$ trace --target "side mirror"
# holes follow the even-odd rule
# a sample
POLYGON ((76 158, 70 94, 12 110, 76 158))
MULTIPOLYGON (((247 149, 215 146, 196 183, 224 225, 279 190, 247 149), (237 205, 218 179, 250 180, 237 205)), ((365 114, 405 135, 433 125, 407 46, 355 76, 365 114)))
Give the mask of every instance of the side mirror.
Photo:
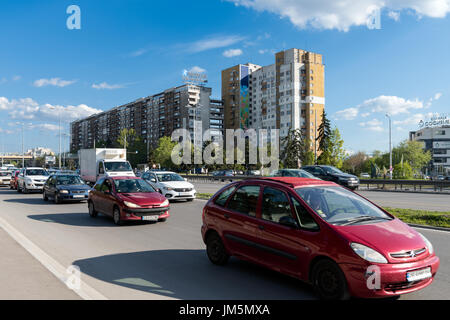
POLYGON ((183 180, 187 182, 189 180, 187 178, 183 178, 185 179, 183 180))
POLYGON ((156 183, 157 182, 155 178, 151 178, 150 181, 154 183, 156 183))
POLYGON ((284 226, 296 229, 300 228, 296 220, 290 216, 285 216, 281 218, 280 217, 279 223, 284 226))

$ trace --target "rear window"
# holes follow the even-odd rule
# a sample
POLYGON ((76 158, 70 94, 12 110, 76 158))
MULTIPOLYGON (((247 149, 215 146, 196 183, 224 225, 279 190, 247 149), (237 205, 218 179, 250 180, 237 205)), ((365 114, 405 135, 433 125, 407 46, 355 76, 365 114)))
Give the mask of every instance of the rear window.
POLYGON ((234 186, 231 187, 225 190, 216 198, 215 203, 217 205, 224 207, 229 197, 234 191, 237 188, 234 186))

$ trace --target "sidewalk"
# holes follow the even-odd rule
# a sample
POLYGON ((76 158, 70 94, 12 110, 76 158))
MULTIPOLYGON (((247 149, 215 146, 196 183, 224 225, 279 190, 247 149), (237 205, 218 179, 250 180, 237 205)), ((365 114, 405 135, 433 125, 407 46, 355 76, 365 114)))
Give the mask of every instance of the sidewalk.
POLYGON ((0 300, 79 300, 80 298, 76 293, 69 289, 58 279, 13 239, 0 227, 0 300))

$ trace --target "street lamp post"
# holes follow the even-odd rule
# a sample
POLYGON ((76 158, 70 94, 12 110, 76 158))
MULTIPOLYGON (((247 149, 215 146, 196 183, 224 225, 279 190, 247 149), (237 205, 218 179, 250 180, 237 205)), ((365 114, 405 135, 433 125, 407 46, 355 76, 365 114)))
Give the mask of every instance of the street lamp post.
MULTIPOLYGON (((59 126, 58 124, 59 140, 59 154, 58 158, 59 162, 59 170, 61 170, 61 113, 59 109, 58 111, 58 120, 59 126)), ((52 106, 48 107, 53 110, 56 110, 56 107, 52 106)))
POLYGON ((391 116, 388 114, 386 114, 386 116, 389 120, 389 146, 390 162, 390 166, 389 170, 390 180, 392 180, 393 176, 392 158, 392 125, 391 116))

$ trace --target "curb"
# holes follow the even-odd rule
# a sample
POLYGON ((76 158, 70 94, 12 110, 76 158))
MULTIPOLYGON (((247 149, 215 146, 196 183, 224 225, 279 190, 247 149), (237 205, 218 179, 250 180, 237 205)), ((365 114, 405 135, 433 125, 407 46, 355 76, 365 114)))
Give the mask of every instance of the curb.
POLYGON ((413 224, 408 224, 409 226, 417 228, 420 228, 434 230, 448 232, 450 232, 450 228, 439 227, 423 225, 413 224))

